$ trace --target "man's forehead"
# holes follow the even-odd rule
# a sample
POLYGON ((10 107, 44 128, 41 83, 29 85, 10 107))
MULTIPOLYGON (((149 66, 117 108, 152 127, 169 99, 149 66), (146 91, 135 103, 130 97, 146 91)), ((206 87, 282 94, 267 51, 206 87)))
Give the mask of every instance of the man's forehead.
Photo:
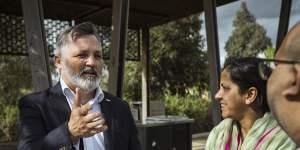
POLYGON ((102 52, 101 49, 78 49, 78 51, 86 53, 91 53, 89 52, 96 53, 101 53, 102 52))

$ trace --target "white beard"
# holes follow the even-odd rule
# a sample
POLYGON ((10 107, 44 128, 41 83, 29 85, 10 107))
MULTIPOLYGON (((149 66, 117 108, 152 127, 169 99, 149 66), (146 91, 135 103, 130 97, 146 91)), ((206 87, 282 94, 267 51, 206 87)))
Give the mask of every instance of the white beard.
POLYGON ((98 71, 96 77, 82 77, 81 75, 83 71, 83 70, 88 69, 94 69, 90 67, 85 67, 80 69, 80 73, 78 74, 74 73, 64 61, 63 60, 64 69, 62 69, 62 73, 64 73, 70 81, 73 84, 78 87, 82 90, 86 92, 91 92, 97 88, 99 87, 100 83, 100 74, 98 71))

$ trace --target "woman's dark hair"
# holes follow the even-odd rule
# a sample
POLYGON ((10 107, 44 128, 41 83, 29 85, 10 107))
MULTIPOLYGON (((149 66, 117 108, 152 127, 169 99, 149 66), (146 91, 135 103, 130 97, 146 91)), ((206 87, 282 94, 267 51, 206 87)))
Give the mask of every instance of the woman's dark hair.
POLYGON ((241 58, 236 58, 231 57, 227 58, 224 65, 223 70, 226 70, 229 74, 231 80, 236 84, 237 84, 240 90, 239 93, 244 94, 250 87, 254 87, 257 89, 258 93, 256 99, 253 104, 254 107, 260 111, 264 112, 268 112, 269 108, 267 104, 266 89, 266 80, 263 80, 260 75, 259 70, 259 60, 256 58, 251 57, 241 58))

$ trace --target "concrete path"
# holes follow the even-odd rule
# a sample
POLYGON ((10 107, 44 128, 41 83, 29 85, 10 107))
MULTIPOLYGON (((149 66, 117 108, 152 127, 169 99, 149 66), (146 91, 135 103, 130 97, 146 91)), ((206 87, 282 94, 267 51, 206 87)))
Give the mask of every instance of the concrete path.
MULTIPOLYGON (((195 134, 193 135, 192 144, 192 150, 204 150, 206 141, 208 134, 209 133, 202 133, 200 134, 195 134)), ((17 142, 12 142, 10 143, 0 143, 0 150, 16 150, 17 142)))
POLYGON ((205 148, 206 139, 198 138, 194 139, 193 138, 192 145, 192 150, 204 150, 205 148))
POLYGON ((206 140, 209 134, 209 132, 205 132, 207 133, 193 134, 192 139, 192 150, 204 150, 205 148, 205 146, 206 140))

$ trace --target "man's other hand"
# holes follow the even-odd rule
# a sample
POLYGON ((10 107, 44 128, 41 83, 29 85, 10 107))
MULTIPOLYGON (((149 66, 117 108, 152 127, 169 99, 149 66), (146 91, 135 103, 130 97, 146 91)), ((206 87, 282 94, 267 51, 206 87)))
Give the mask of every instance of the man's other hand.
POLYGON ((80 103, 81 99, 80 92, 79 88, 76 88, 76 92, 75 99, 73 104, 71 113, 70 118, 68 124, 68 128, 71 135, 71 138, 73 142, 77 141, 79 138, 92 136, 97 133, 105 131, 107 129, 107 125, 105 125, 105 120, 101 113, 97 112, 90 112, 91 108, 91 107, 88 103, 83 105, 80 103))

